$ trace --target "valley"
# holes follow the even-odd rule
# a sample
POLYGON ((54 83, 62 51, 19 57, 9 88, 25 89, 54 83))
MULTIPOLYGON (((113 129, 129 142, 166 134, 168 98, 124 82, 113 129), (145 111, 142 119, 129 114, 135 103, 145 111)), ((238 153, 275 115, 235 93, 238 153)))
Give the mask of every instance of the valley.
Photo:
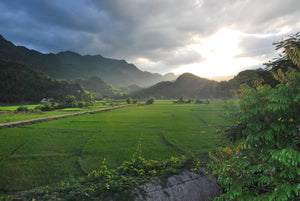
POLYGON ((209 152, 214 152, 217 147, 226 145, 227 140, 216 131, 231 124, 224 118, 223 101, 215 100, 208 104, 185 104, 181 105, 175 104, 170 100, 157 101, 152 105, 137 105, 101 113, 81 115, 57 120, 11 128, 0 129, 1 179, 0 187, 2 191, 17 191, 58 182, 66 178, 81 177, 98 168, 105 157, 108 168, 116 168, 124 162, 129 160, 135 152, 139 143, 141 144, 142 154, 148 160, 164 160, 174 156, 191 153, 195 154, 201 160, 206 161, 209 152))

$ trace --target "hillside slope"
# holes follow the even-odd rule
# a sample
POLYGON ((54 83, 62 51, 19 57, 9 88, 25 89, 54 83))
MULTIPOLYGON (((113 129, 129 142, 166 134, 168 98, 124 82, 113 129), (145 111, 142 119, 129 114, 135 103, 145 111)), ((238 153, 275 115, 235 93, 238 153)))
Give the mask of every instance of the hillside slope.
POLYGON ((43 54, 37 51, 28 49, 22 46, 16 46, 12 43, 8 41, 0 35, 0 59, 12 61, 25 64, 37 71, 45 73, 54 78, 64 79, 68 80, 85 79, 94 76, 99 77, 116 87, 124 87, 135 84, 143 87, 152 85, 158 82, 166 80, 173 80, 177 77, 173 74, 167 74, 165 77, 159 74, 142 71, 132 64, 127 63, 125 60, 118 60, 105 58, 100 55, 91 56, 91 55, 82 56, 76 53, 68 51, 55 54, 43 54))
POLYGON ((158 83, 152 87, 146 88, 132 94, 134 96, 146 97, 149 96, 154 96, 158 98, 173 98, 177 97, 181 95, 188 97, 197 97, 202 98, 215 97, 216 95, 215 89, 218 84, 217 82, 196 76, 190 73, 185 73, 177 78, 174 82, 168 81, 158 83))
POLYGON ((8 61, 0 60, 0 102, 7 103, 26 102, 30 101, 35 102, 39 102, 43 98, 51 98, 60 99, 68 95, 73 95, 80 99, 84 98, 84 97, 87 92, 81 87, 77 84, 70 84, 65 81, 55 80, 51 78, 45 74, 37 72, 30 68, 22 64, 17 63, 8 61))

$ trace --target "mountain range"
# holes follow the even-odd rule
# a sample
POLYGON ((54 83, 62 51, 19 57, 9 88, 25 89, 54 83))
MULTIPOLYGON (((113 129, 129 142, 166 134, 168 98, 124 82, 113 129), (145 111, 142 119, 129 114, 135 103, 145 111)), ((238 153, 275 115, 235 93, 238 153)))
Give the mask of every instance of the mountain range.
POLYGON ((45 73, 53 78, 62 79, 73 81, 77 79, 88 79, 91 77, 99 77, 115 87, 125 87, 131 85, 136 85, 144 87, 153 85, 161 81, 174 80, 177 78, 172 72, 163 76, 157 73, 152 73, 139 70, 135 65, 127 63, 125 60, 120 60, 105 58, 100 55, 87 55, 83 56, 77 53, 69 51, 61 52, 57 54, 49 53, 51 54, 44 54, 34 50, 29 50, 28 48, 21 46, 17 46, 0 35, 0 59, 12 61, 24 64, 39 72, 45 73))
POLYGON ((177 77, 172 72, 163 76, 159 74, 142 71, 132 64, 128 64, 125 60, 118 60, 105 58, 100 55, 88 55, 82 56, 76 53, 69 51, 61 52, 57 54, 45 54, 20 46, 15 46, 12 42, 5 40, 0 34, 0 69, 2 73, 2 77, 0 81, 0 89, 1 97, 0 102, 14 102, 37 101, 44 97, 61 97, 70 94, 82 99, 89 96, 89 92, 93 92, 96 97, 122 97, 131 96, 137 98, 145 98, 151 96, 158 98, 175 98, 180 96, 202 98, 220 98, 232 96, 241 84, 245 83, 253 86, 253 80, 260 78, 266 81, 273 86, 277 84, 272 78, 268 70, 246 70, 241 72, 233 78, 228 81, 223 81, 219 82, 199 77, 190 73, 185 73, 177 77))

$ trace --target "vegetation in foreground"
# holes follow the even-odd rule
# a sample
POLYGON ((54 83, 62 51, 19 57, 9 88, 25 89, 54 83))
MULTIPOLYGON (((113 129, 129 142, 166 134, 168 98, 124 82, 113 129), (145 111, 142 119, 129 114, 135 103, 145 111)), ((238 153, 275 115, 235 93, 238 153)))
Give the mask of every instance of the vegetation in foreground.
POLYGON ((140 195, 140 196, 145 197, 145 193, 141 186, 144 183, 149 182, 160 183, 163 187, 167 178, 172 175, 180 173, 183 169, 188 169, 199 174, 207 174, 200 170, 200 161, 191 156, 172 157, 163 161, 147 160, 141 155, 141 145, 139 144, 137 150, 130 160, 124 163, 119 167, 115 169, 110 169, 107 167, 105 158, 97 170, 93 170, 88 176, 80 179, 64 181, 56 185, 51 185, 33 189, 33 190, 21 192, 14 195, 2 195, 2 199, 9 200, 17 199, 28 200, 64 200, 68 201, 83 200, 114 200, 123 201, 134 200, 136 196, 140 195))
POLYGON ((107 112, 73 117, 29 125, 17 128, 0 129, 0 154, 1 158, 0 171, 0 186, 3 191, 17 191, 58 182, 65 179, 77 178, 98 169, 105 157, 108 169, 118 168, 124 161, 129 161, 140 141, 143 148, 142 153, 146 160, 165 160, 172 156, 178 157, 184 154, 192 153, 203 161, 208 158, 208 152, 214 152, 216 148, 225 144, 227 139, 217 134, 217 129, 229 124, 223 116, 223 101, 215 100, 208 104, 175 104, 170 100, 163 101, 155 100, 154 104, 146 105, 137 105, 107 112))
POLYGON ((237 125, 234 130, 235 139, 239 139, 235 146, 230 147, 220 148, 216 154, 211 154, 212 161, 209 166, 217 176, 219 183, 224 190, 224 194, 215 200, 299 200, 300 188, 300 120, 299 116, 300 112, 300 39, 299 41, 300 33, 277 44, 277 48, 284 48, 284 52, 285 56, 269 64, 269 66, 274 66, 277 71, 273 71, 273 77, 280 83, 274 88, 267 84, 257 83, 255 89, 244 84, 241 88, 240 101, 240 109, 233 112, 231 116, 237 125), (288 69, 290 61, 297 67, 288 69), (282 64, 282 69, 278 69, 278 63, 282 64))

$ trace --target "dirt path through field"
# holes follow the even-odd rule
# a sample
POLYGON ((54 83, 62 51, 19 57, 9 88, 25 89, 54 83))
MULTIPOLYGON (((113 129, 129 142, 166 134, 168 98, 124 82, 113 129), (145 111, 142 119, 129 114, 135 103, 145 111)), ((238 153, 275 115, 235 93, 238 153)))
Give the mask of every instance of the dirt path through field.
POLYGON ((123 105, 119 106, 111 107, 95 110, 81 112, 65 114, 53 116, 44 117, 32 119, 25 120, 12 122, 2 123, 0 123, 0 128, 7 127, 13 127, 19 125, 23 125, 28 124, 35 123, 47 120, 53 120, 63 118, 70 117, 78 115, 89 114, 94 113, 103 112, 115 109, 131 106, 132 105, 126 104, 128 105, 123 105))

